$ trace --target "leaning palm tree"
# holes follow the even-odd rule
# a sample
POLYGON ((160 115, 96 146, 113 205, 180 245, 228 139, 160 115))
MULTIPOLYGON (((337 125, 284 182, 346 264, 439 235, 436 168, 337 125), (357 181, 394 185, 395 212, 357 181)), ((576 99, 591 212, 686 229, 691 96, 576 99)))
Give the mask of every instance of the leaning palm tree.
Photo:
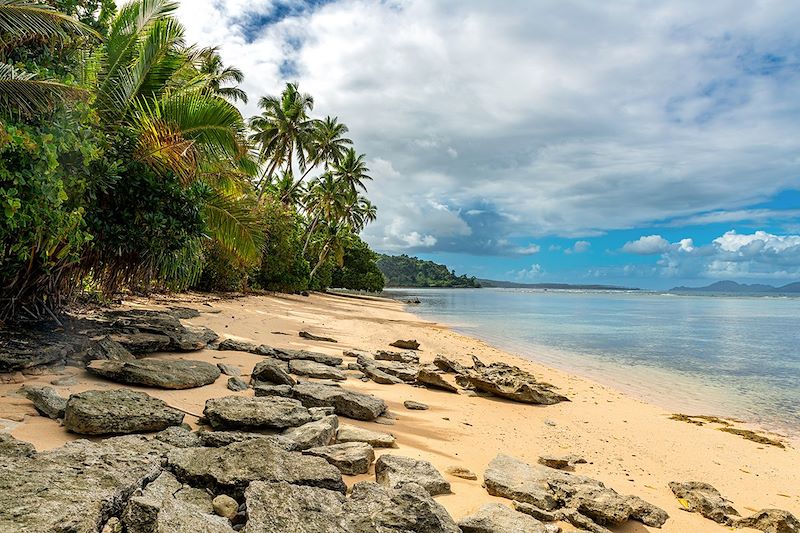
POLYGON ((240 101, 247 104, 248 100, 247 94, 243 90, 236 86, 231 87, 226 85, 233 84, 240 84, 244 79, 244 75, 242 71, 236 67, 226 66, 223 63, 217 47, 203 49, 199 54, 200 58, 199 73, 206 77, 206 85, 207 89, 210 93, 218 95, 233 102, 240 101))
POLYGON ((344 252, 348 244, 353 240, 353 235, 350 227, 345 224, 339 224, 335 223, 331 224, 325 223, 318 233, 318 243, 320 247, 319 255, 316 263, 309 276, 312 281, 319 269, 329 257, 333 256, 336 260, 336 264, 341 267, 344 262, 344 252))
POLYGON ((332 225, 337 224, 344 217, 349 201, 349 190, 345 188, 343 182, 335 178, 332 173, 326 172, 310 184, 308 190, 305 201, 305 209, 308 216, 313 216, 306 231, 306 237, 303 248, 303 254, 307 250, 317 227, 321 223, 332 225))
POLYGON ((353 148, 349 148, 345 152, 342 158, 333 165, 333 173, 337 180, 343 181, 354 194, 359 189, 366 191, 365 180, 373 180, 367 173, 369 171, 364 160, 365 156, 364 154, 357 155, 353 148))
POLYGON ((348 223, 356 234, 360 233, 369 223, 377 219, 377 207, 366 198, 362 196, 358 196, 356 201, 347 207, 346 216, 348 223))

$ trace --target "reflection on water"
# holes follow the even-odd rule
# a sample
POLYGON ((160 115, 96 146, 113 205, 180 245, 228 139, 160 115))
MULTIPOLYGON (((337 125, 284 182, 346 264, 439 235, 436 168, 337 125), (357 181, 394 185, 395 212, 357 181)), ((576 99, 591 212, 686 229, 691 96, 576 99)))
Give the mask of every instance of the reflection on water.
POLYGON ((455 329, 522 356, 608 383, 668 408, 738 417, 781 431, 800 432, 800 298, 681 296, 638 293, 541 291, 525 289, 398 289, 386 291, 390 296, 403 299, 418 298, 422 304, 410 309, 422 316, 452 325, 455 329))

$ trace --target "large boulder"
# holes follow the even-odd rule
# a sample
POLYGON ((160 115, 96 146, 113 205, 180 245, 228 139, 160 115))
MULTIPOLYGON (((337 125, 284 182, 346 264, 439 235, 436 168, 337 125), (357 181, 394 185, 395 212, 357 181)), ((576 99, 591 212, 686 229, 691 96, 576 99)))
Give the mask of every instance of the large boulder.
POLYGON ((293 394, 305 407, 334 407, 336 414, 354 419, 370 421, 375 419, 386 411, 387 407, 384 401, 374 396, 349 390, 341 387, 317 383, 304 382, 296 385, 293 389, 293 394))
POLYGON ((539 383, 533 375, 517 367, 499 362, 486 366, 473 356, 475 363, 474 368, 457 376, 457 382, 465 386, 500 397, 519 402, 546 405, 550 405, 569 400, 564 396, 556 392, 554 386, 546 383, 539 383))
POLYGON ((331 366, 338 366, 342 364, 343 360, 341 357, 333 356, 320 353, 303 350, 281 349, 274 349, 273 357, 286 361, 297 360, 308 360, 331 366))
POLYGON ((748 517, 733 520, 733 527, 740 528, 751 528, 759 530, 765 533, 800 533, 800 521, 793 515, 787 511, 776 509, 763 509, 748 517))
POLYGON ((105 435, 161 431, 167 427, 179 425, 183 422, 184 413, 170 407, 162 400, 151 397, 145 393, 124 389, 94 390, 71 395, 65 409, 64 426, 71 432, 87 435, 105 435))
POLYGON ((248 520, 243 533, 350 533, 344 526, 343 506, 344 497, 341 493, 321 488, 295 485, 285 482, 267 482, 255 481, 245 490, 245 497, 247 502, 248 520))
POLYGON ((150 349, 154 346, 137 346, 138 342, 127 342, 133 338, 126 333, 118 334, 113 338, 134 354, 150 353, 152 351, 196 351, 204 348, 211 342, 215 341, 219 337, 211 330, 202 326, 183 325, 179 319, 172 313, 160 311, 142 310, 124 310, 107 313, 112 321, 111 328, 117 331, 121 330, 131 332, 135 335, 152 335, 153 342, 158 337, 167 337, 167 344, 162 348, 150 349))
POLYGON ((519 512, 499 503, 489 503, 481 507, 477 513, 463 518, 457 523, 463 533, 548 533, 543 523, 528 515, 519 512))
POLYGON ((199 487, 207 487, 215 493, 224 493, 238 498, 252 481, 284 481, 288 483, 317 487, 344 493, 346 488, 338 470, 323 459, 285 450, 271 438, 266 437, 231 444, 220 448, 196 448, 176 449, 169 453, 168 458, 169 466, 180 481, 199 487))
POLYGON ((384 454, 378 458, 375 467, 376 481, 380 484, 394 489, 410 483, 414 483, 424 488, 433 496, 451 492, 450 485, 432 464, 426 461, 397 455, 384 454))
POLYGON ((215 365, 202 361, 182 360, 143 359, 145 360, 127 361, 95 360, 89 363, 85 368, 91 373, 121 383, 168 389, 186 389, 199 387, 213 383, 221 374, 220 369, 215 365))
POLYGON ((267 358, 256 364, 251 374, 251 379, 260 382, 268 382, 280 385, 287 385, 292 386, 296 384, 295 379, 288 374, 288 365, 284 362, 271 358, 267 358))
POLYGON ((344 373, 338 369, 324 364, 309 360, 298 359, 289 361, 289 371, 298 375, 321 379, 330 379, 339 381, 343 381, 347 379, 344 373))
POLYGON ((214 429, 282 429, 299 426, 311 422, 311 416, 307 409, 297 400, 275 396, 266 397, 225 396, 227 397, 207 399, 203 414, 214 429))
POLYGON ((44 416, 54 419, 60 419, 64 417, 67 401, 67 399, 62 397, 51 387, 47 386, 39 387, 26 386, 22 388, 24 394, 33 404, 35 409, 44 416))
POLYGON ((444 373, 435 369, 429 368, 420 368, 416 375, 416 381, 420 384, 426 387, 440 389, 448 392, 457 393, 458 389, 453 385, 443 378, 444 373))
POLYGON ((739 512, 720 493, 716 488, 707 483, 695 481, 687 482, 670 482, 669 486, 673 493, 681 502, 687 511, 696 512, 709 519, 722 524, 729 525, 733 517, 739 517, 739 512))
POLYGON ((336 437, 336 441, 340 443, 355 442, 362 442, 368 444, 374 448, 392 448, 396 447, 396 440, 394 436, 388 433, 378 432, 350 425, 339 425, 336 437))
POLYGON ((0 531, 20 533, 66 532, 75 533, 96 533, 113 516, 121 516, 125 502, 134 491, 157 477, 162 471, 163 456, 171 447, 163 443, 140 436, 113 437, 97 443, 81 440, 71 442, 62 447, 28 456, 16 455, 9 457, 0 445, 0 531))
POLYGON ((305 449, 330 445, 335 439, 338 426, 338 417, 335 415, 330 415, 318 420, 309 422, 301 426, 289 429, 283 432, 283 436, 296 442, 298 449, 304 450, 305 449))
POLYGON ((118 342, 107 335, 98 339, 94 339, 89 346, 83 361, 102 360, 127 361, 133 361, 135 358, 133 354, 118 342))
POLYGON ((344 474, 349 475, 353 475, 364 474, 368 472, 370 466, 375 459, 375 455, 372 447, 366 443, 356 442, 351 442, 311 448, 304 451, 304 454, 323 458, 338 469, 344 474))
POLYGON ((438 368, 444 372, 459 374, 463 374, 467 372, 467 369, 463 365, 444 356, 438 353, 433 360, 433 364, 438 368))

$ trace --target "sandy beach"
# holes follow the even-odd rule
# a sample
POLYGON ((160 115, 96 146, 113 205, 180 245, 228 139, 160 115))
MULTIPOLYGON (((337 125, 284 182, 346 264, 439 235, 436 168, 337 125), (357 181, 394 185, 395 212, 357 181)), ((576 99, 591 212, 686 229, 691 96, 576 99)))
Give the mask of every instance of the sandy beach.
MULTIPOLYGON (((398 449, 376 450, 429 460, 442 472, 453 465, 467 468, 478 474, 477 482, 446 475, 454 493, 436 498, 457 519, 471 513, 488 501, 511 502, 489 496, 481 484, 483 472, 491 459, 502 452, 535 464, 540 454, 579 455, 589 463, 577 465, 575 471, 600 480, 620 493, 637 495, 669 512, 670 517, 661 532, 712 532, 729 530, 696 514, 684 512, 666 484, 671 481, 705 481, 715 486, 744 515, 763 508, 781 508, 800 516, 800 457, 796 441, 784 439, 785 449, 753 442, 717 430, 715 425, 698 426, 669 419, 671 412, 638 400, 609 387, 507 354, 475 339, 455 333, 443 325, 425 321, 406 311, 401 303, 382 299, 313 294, 309 297, 286 295, 252 296, 226 299, 194 294, 159 300, 133 299, 123 304, 135 308, 156 308, 160 305, 178 305, 198 309, 202 316, 185 322, 209 327, 222 336, 287 348, 302 348, 338 356, 348 349, 371 351, 388 348, 394 339, 415 339, 421 343, 420 360, 428 363, 437 353, 469 365, 474 354, 487 363, 502 361, 519 366, 555 386, 572 401, 550 406, 535 406, 488 398, 423 389, 404 384, 382 385, 350 377, 344 386, 384 398, 397 421, 393 426, 347 420, 352 424, 392 433, 397 439, 398 449), (338 339, 338 343, 311 341, 298 337, 301 330, 338 339), (403 407, 405 399, 428 403, 430 410, 413 412, 403 407)), ((55 421, 37 414, 30 402, 17 393, 22 384, 48 384, 57 376, 49 375, 18 376, 10 383, 0 384, 0 430, 47 450, 76 438, 55 421)), ((195 427, 207 398, 231 395, 222 377, 210 386, 180 391, 140 389, 187 413, 186 422, 195 427)), ((205 350, 187 354, 159 354, 157 358, 186 358, 238 366, 246 378, 261 356, 231 351, 205 350)), ((68 366, 62 373, 77 376, 77 385, 55 388, 63 395, 84 390, 120 387, 68 366)), ((631 520, 613 531, 626 532, 657 531, 631 520)), ((344 476, 348 485, 373 475, 344 476)), ((566 532, 574 528, 562 523, 566 532)))

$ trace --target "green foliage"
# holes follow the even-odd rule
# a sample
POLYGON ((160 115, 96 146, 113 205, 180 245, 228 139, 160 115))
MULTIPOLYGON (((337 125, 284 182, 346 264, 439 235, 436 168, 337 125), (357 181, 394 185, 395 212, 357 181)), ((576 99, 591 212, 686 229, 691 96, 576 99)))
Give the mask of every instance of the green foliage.
POLYGON ((203 247, 203 267, 202 272, 193 288, 203 291, 241 291, 246 288, 248 277, 248 270, 242 263, 238 261, 216 241, 207 241, 203 247))
POLYGON ((342 267, 333 268, 331 284, 332 287, 375 292, 383 291, 384 286, 384 277, 376 263, 378 255, 370 249, 366 243, 356 236, 349 245, 345 247, 342 267))
POLYGON ((308 288, 308 284, 310 269, 308 262, 303 256, 302 251, 303 242, 302 237, 302 219, 293 209, 285 206, 275 199, 269 199, 263 206, 263 218, 266 231, 264 250, 261 265, 253 275, 254 285, 266 290, 283 291, 292 292, 308 288))
POLYGON ((385 277, 387 287, 440 287, 463 288, 479 288, 480 284, 475 277, 456 276, 454 271, 448 270, 447 266, 405 255, 391 256, 381 254, 377 261, 377 265, 385 277))

